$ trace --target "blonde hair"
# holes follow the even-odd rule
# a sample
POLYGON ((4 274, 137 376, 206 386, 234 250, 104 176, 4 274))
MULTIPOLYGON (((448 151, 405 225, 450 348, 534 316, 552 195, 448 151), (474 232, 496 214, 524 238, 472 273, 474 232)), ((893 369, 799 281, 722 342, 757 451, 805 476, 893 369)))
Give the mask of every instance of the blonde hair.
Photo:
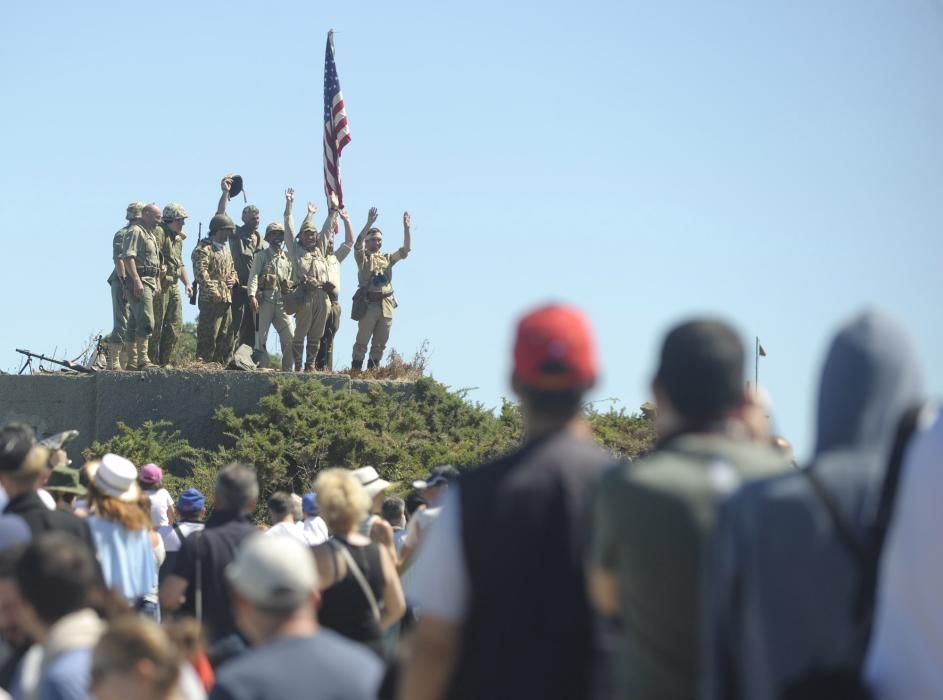
POLYGON ((129 615, 120 618, 112 623, 100 639, 94 650, 92 668, 110 671, 134 673, 140 661, 148 661, 152 664, 153 674, 151 680, 154 690, 160 697, 170 697, 177 685, 181 660, 181 656, 171 639, 158 624, 141 617, 129 615))
POLYGON ((92 512, 100 517, 117 523, 129 530, 150 530, 152 526, 152 520, 150 514, 150 500, 146 495, 134 502, 124 501, 104 493, 90 479, 87 489, 87 499, 92 512))
POLYGON ((351 470, 340 468, 333 468, 321 472, 314 483, 320 515, 333 533, 346 534, 354 528, 367 516, 372 500, 360 482, 353 474, 351 470))
POLYGON ((50 456, 49 450, 43 446, 38 444, 32 446, 26 454, 18 469, 8 473, 12 481, 17 484, 23 486, 31 484, 35 481, 47 466, 50 456))

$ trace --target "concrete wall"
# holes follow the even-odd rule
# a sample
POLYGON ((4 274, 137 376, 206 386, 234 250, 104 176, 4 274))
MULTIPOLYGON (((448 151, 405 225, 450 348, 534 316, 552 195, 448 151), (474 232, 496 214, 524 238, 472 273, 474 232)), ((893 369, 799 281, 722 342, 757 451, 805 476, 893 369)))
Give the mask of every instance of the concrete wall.
MULTIPOLYGON (((31 424, 39 435, 70 429, 79 429, 80 435, 69 447, 70 458, 78 462, 82 451, 94 441, 108 439, 116 433, 118 420, 136 428, 147 420, 169 419, 195 447, 211 447, 220 443, 222 437, 211 417, 218 406, 228 405, 239 415, 254 411, 260 398, 272 391, 273 373, 258 372, 181 370, 156 370, 145 372, 103 372, 93 375, 58 373, 27 375, 0 375, 0 425, 15 421, 31 424)), ((318 381, 340 391, 365 391, 369 385, 379 384, 389 391, 412 391, 412 383, 353 380, 344 375, 295 374, 307 381, 318 381)))

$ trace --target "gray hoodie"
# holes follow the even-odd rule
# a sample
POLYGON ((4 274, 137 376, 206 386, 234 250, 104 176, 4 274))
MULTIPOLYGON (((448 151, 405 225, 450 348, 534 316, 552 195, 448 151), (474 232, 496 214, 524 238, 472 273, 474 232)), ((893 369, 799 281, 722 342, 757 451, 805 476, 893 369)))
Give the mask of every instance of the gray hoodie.
MULTIPOLYGON (((853 610, 858 593, 858 565, 836 533, 833 522, 806 475, 797 472, 745 486, 725 504, 717 526, 713 559, 709 562, 701 697, 705 700, 778 700, 785 688, 813 670, 854 663, 859 652, 860 634, 853 610)), ((904 411, 922 399, 922 377, 915 350, 904 331, 886 315, 864 312, 841 328, 832 343, 822 373, 819 392, 817 442, 811 467, 843 512, 847 521, 863 544, 871 538, 883 477, 897 425, 904 411)))

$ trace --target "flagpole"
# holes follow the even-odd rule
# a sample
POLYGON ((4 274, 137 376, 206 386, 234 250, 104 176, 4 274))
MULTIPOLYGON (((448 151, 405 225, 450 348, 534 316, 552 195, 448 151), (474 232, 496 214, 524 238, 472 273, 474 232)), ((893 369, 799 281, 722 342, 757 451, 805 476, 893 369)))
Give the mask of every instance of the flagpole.
POLYGON ((758 390, 758 370, 759 348, 759 341, 758 336, 755 336, 755 390, 759 391, 758 390))

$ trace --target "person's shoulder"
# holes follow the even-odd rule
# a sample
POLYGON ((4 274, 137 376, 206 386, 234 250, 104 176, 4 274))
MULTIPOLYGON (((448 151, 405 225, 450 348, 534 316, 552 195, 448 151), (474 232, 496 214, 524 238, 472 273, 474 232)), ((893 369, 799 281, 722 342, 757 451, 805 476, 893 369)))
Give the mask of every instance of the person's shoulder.
POLYGON ((92 651, 91 647, 68 650, 57 656, 48 667, 44 673, 40 683, 39 696, 51 700, 78 700, 86 697, 86 691, 89 679, 92 651))
POLYGON ((373 684, 375 689, 374 681, 378 681, 383 669, 383 665, 377 656, 373 652, 362 645, 354 642, 329 629, 322 627, 311 640, 312 646, 322 658, 330 657, 329 665, 336 666, 340 677, 348 676, 348 671, 354 671, 351 676, 361 675, 368 685, 373 684))

